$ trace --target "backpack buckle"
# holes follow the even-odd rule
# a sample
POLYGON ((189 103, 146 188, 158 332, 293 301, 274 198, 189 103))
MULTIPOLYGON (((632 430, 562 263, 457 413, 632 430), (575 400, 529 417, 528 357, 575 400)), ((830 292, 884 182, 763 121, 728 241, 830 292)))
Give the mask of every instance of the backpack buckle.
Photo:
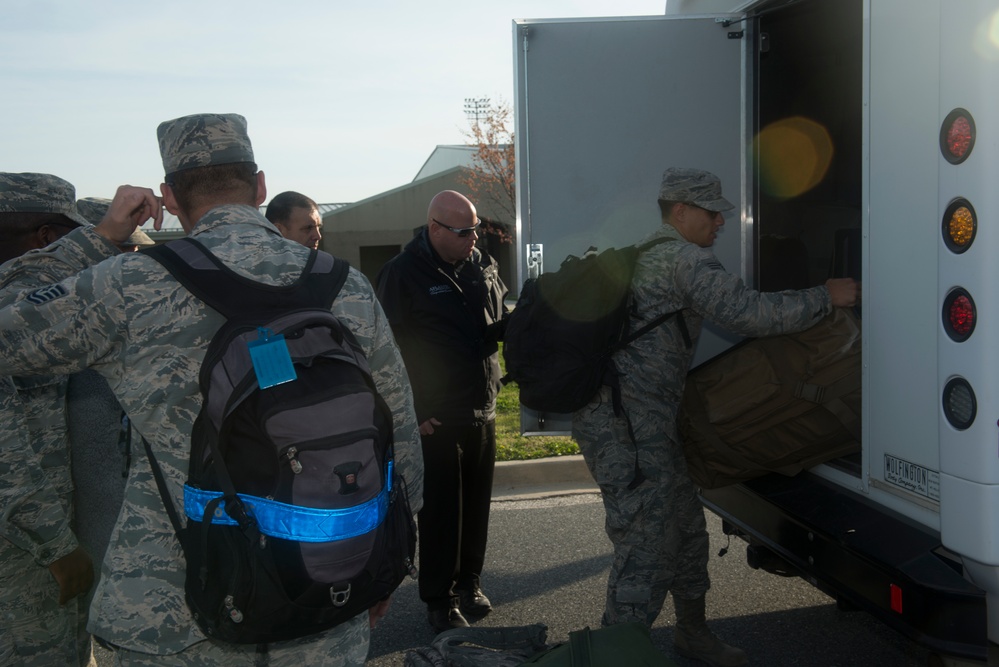
POLYGON ((337 591, 335 586, 330 586, 330 596, 332 604, 337 607, 341 607, 345 605, 349 599, 351 591, 351 585, 348 583, 345 590, 337 591))
POLYGON ((794 395, 796 397, 814 403, 819 404, 823 403, 823 397, 826 389, 821 385, 811 384, 804 381, 798 381, 795 388, 794 395))
POLYGON ((225 511, 232 519, 236 521, 243 534, 252 542, 257 542, 260 536, 255 518, 248 512, 244 503, 238 496, 225 497, 225 503, 224 507, 225 511))

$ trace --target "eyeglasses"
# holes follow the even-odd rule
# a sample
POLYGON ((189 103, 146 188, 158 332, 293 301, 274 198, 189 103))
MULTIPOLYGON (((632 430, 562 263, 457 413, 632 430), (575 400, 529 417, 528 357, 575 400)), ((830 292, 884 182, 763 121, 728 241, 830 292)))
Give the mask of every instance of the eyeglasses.
POLYGON ((430 219, 440 226, 455 234, 461 238, 466 238, 477 231, 482 223, 480 219, 477 218, 475 225, 465 228, 455 228, 444 224, 432 218, 430 219))

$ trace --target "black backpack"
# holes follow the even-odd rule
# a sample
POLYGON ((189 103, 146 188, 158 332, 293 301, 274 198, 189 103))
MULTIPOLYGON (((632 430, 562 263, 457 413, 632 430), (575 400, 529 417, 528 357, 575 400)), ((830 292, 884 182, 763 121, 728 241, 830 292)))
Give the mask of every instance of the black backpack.
POLYGON ((271 643, 313 634, 348 620, 391 594, 407 574, 414 576, 415 528, 402 477, 393 471, 392 413, 376 390, 364 354, 349 330, 329 310, 346 279, 348 264, 325 253, 313 251, 300 279, 286 287, 266 286, 233 273, 197 241, 187 238, 143 251, 164 265, 182 285, 228 319, 211 340, 199 374, 203 405, 193 427, 188 478, 183 491, 187 526, 182 525, 149 445, 145 444, 158 487, 186 558, 186 599, 194 618, 207 637, 237 644, 271 643), (297 378, 260 389, 257 376, 269 377, 266 367, 254 368, 249 349, 264 330, 283 335, 297 378))
MULTIPOLYGON (((663 323, 679 312, 664 313, 632 333, 628 332, 631 313, 631 283, 639 253, 670 239, 657 239, 641 245, 607 249, 599 253, 592 247, 581 257, 569 256, 557 271, 526 281, 505 329, 503 350, 506 369, 505 382, 514 381, 518 384, 521 404, 531 409, 550 413, 572 413, 588 404, 605 383, 615 388, 615 410, 621 414, 616 371, 611 358, 614 353, 663 323)), ((678 321, 689 348, 690 342, 681 314, 678 321)))

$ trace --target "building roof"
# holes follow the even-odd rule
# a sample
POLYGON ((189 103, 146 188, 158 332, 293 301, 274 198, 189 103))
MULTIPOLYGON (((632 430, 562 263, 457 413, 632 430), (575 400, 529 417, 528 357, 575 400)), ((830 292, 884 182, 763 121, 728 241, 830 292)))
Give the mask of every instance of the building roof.
MULTIPOLYGON (((475 169, 475 156, 478 150, 478 146, 468 145, 438 145, 429 156, 411 183, 377 194, 360 201, 365 202, 402 190, 419 181, 460 168, 475 169)), ((162 237, 176 238, 179 233, 184 233, 178 217, 164 211, 164 219, 161 231, 147 230, 155 240, 158 234, 162 237)), ((362 202, 350 203, 317 203, 321 217, 339 209, 357 204, 362 202)), ((261 213, 265 212, 266 206, 260 206, 261 213)))
POLYGON ((414 178, 413 182, 447 171, 456 167, 475 168, 474 158, 478 150, 478 146, 462 145, 437 145, 414 178))
MULTIPOLYGON (((163 224, 160 233, 182 231, 183 229, 179 220, 176 216, 164 210, 163 224)), ((348 203, 316 203, 321 217, 335 210, 348 205, 348 203)), ((145 230, 155 239, 157 233, 154 229, 145 230)), ((260 212, 264 213, 266 209, 266 205, 259 207, 260 212)))

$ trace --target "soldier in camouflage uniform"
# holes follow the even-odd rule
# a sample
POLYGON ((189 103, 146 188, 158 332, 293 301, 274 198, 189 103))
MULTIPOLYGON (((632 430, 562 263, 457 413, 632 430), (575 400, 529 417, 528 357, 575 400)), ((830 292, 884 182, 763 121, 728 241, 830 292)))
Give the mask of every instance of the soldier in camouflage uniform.
MULTIPOLYGON (((52 371, 71 373, 91 365, 108 380, 139 434, 149 442, 163 471, 170 496, 181 513, 192 426, 202 403, 197 377, 208 344, 224 319, 179 284, 161 264, 139 253, 117 254, 117 249, 85 228, 66 237, 96 265, 68 280, 27 294, 16 304, 0 312, 0 373, 52 371)), ((121 511, 105 558, 91 616, 91 631, 118 647, 116 658, 121 665, 363 665, 369 644, 369 614, 363 614, 330 630, 300 639, 259 646, 231 645, 204 638, 184 601, 185 562, 147 461, 140 451, 134 457, 121 511)), ((285 239, 257 210, 265 197, 264 174, 257 172, 242 116, 203 114, 165 122, 157 129, 167 182, 161 187, 166 208, 177 215, 185 229, 235 272, 260 283, 285 286, 300 277, 310 250, 285 239)), ((397 471, 404 477, 413 511, 421 507, 423 472, 418 432, 409 383, 389 326, 367 280, 353 268, 331 309, 352 331, 367 355, 377 389, 393 411, 397 471)), ((121 188, 107 216, 123 223, 114 242, 122 242, 133 232, 135 219, 149 214, 150 190, 121 188)), ((386 609, 374 607, 371 623, 386 609)))
POLYGON ((836 307, 854 305, 859 287, 850 279, 828 281, 826 285, 796 292, 762 293, 749 289, 739 278, 726 272, 709 249, 724 221, 721 213, 734 207, 722 197, 719 178, 705 171, 672 168, 664 173, 659 199, 664 224, 640 242, 671 238, 640 254, 632 285, 638 316, 633 328, 662 314, 682 310, 682 318, 673 318, 615 354, 613 360, 620 374, 621 400, 626 416, 615 416, 611 389, 605 386, 590 404, 573 415, 573 434, 600 489, 606 512, 606 530, 615 548, 602 624, 636 621, 651 626, 661 611, 667 592, 672 592, 678 618, 673 638, 680 652, 713 665, 741 665, 747 660, 743 652, 720 641, 705 625, 705 595, 708 588, 708 538, 703 511, 687 469, 675 422, 694 348, 704 318, 744 336, 774 335, 807 329, 836 307), (692 343, 689 347, 684 340, 684 325, 692 343), (629 419, 635 440, 629 434, 629 419))
POLYGON ((70 562, 79 549, 70 527, 65 501, 40 463, 40 457, 31 445, 24 416, 24 407, 10 378, 4 377, 0 379, 0 526, 0 665, 39 666, 80 664, 78 634, 80 610, 75 603, 92 582, 92 569, 88 558, 76 570, 76 596, 60 605, 60 586, 55 575, 57 569, 63 567, 62 579, 70 572, 59 561, 70 562))
MULTIPOLYGON (((24 419, 29 450, 5 449, 0 454, 3 475, 4 519, 0 533, 0 560, 3 564, 0 585, 0 639, 16 657, 1 664, 48 665, 92 665, 91 637, 86 630, 86 594, 92 587, 94 571, 91 556, 80 544, 75 533, 76 509, 74 505, 66 415, 66 378, 62 376, 13 377, 18 394, 18 403, 7 402, 0 417, 5 422, 24 419), (44 501, 50 505, 41 509, 34 505, 44 501), (33 451, 34 459, 24 456, 33 451)), ((76 210, 74 186, 59 177, 33 173, 0 173, 0 241, 5 257, 20 255, 0 267, 0 306, 12 302, 18 292, 60 280, 84 267, 66 268, 47 261, 53 250, 37 251, 87 222, 76 210)))
MULTIPOLYGON (((78 539, 99 567, 105 553, 122 502, 132 446, 141 447, 138 437, 134 435, 130 422, 104 378, 92 368, 69 376, 66 398, 66 415, 71 452, 75 507, 74 528, 78 539)), ((108 211, 111 199, 89 197, 77 200, 77 210, 90 224, 99 225, 108 211)), ((133 252, 141 247, 155 245, 154 241, 140 229, 136 229, 124 244, 117 245, 122 252, 133 252)), ((56 276, 44 282, 55 282, 86 267, 82 264, 69 273, 56 276)), ((93 596, 87 596, 88 605, 93 596)))

